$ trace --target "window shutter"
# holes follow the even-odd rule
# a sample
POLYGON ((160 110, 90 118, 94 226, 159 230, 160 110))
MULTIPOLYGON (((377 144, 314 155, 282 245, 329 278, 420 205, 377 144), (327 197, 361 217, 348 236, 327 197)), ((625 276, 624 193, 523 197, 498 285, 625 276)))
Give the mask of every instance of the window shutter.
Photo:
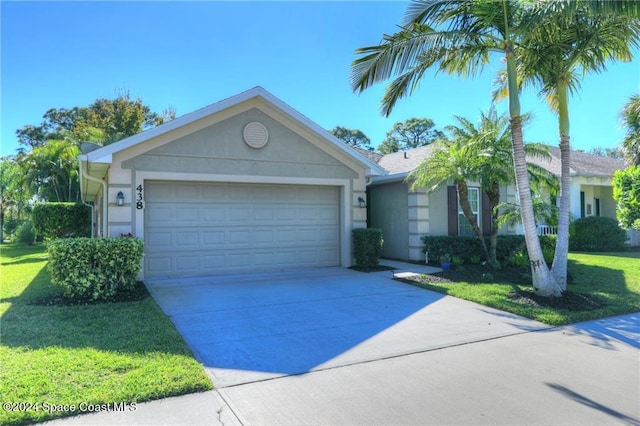
POLYGON ((457 191, 455 186, 447 186, 448 202, 448 234, 451 236, 458 236, 458 206, 457 191))
POLYGON ((483 235, 488 236, 491 234, 492 216, 492 206, 489 198, 486 193, 482 192, 482 214, 481 212, 482 229, 483 235))

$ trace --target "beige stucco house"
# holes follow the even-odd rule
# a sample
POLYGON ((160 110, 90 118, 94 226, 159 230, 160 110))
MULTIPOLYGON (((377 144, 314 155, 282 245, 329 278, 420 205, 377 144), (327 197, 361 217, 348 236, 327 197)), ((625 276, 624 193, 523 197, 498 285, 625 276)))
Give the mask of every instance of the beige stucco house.
MULTIPOLYGON (((423 189, 411 190, 410 184, 405 182, 407 175, 432 153, 436 146, 430 145, 383 156, 378 160, 378 165, 384 168, 389 174, 374 177, 368 188, 369 211, 368 216, 369 226, 382 229, 385 242, 382 255, 391 258, 425 261, 421 237, 425 235, 474 235, 459 208, 455 187, 450 185, 429 193, 423 189)), ((616 203, 612 195, 612 178, 615 171, 625 167, 624 161, 573 151, 571 161, 572 184, 570 193, 571 213, 574 219, 589 216, 602 216, 615 218, 616 203)), ((469 195, 472 208, 485 234, 490 233, 491 207, 489 201, 482 193, 477 183, 469 182, 469 195)), ((558 147, 549 147, 550 160, 529 159, 559 177, 560 173, 560 155, 558 147)), ((515 186, 502 187, 500 197, 502 202, 517 203, 517 195, 515 186)), ((520 234, 520 226, 511 227, 504 226, 499 230, 499 234, 520 234)), ((629 244, 640 245, 640 237, 638 231, 629 231, 629 244)), ((541 231, 546 230, 545 224, 540 224, 541 231)))
POLYGON ((113 144, 83 154, 79 157, 82 200, 93 205, 94 234, 100 236, 116 236, 130 233, 146 241, 142 278, 199 275, 248 271, 262 271, 291 268, 351 265, 351 229, 366 226, 366 209, 359 199, 364 200, 367 180, 387 173, 379 165, 345 145, 319 126, 262 88, 257 87, 113 144))

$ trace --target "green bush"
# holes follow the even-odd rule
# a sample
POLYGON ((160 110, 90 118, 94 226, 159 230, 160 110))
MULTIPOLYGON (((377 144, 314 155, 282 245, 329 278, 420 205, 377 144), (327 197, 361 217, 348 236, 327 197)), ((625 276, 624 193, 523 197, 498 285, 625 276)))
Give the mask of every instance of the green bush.
POLYGON ((509 265, 514 267, 521 268, 529 267, 530 265, 530 260, 527 254, 523 251, 521 251, 508 258, 507 261, 509 265))
POLYGON ((90 207, 82 204, 72 203, 41 203, 34 206, 32 214, 33 223, 37 233, 47 239, 52 239, 70 237, 85 237, 91 235, 91 211, 90 207))
POLYGON ((19 228, 26 220, 20 219, 5 219, 3 223, 3 235, 5 239, 13 239, 17 235, 17 231, 19 228))
MULTIPOLYGON (((425 236, 421 238, 425 246, 423 251, 429 253, 429 260, 436 261, 443 254, 447 253, 454 257, 459 257, 465 263, 478 264, 481 258, 481 250, 480 241, 475 237, 439 236, 425 236)), ((496 254, 497 260, 501 263, 507 262, 509 258, 520 252, 526 253, 526 247, 525 240, 523 235, 499 235, 497 239, 497 247, 496 254)), ((555 251, 555 246, 556 236, 541 236, 540 241, 544 252, 545 248, 555 251)), ((485 238, 486 243, 489 248, 490 242, 489 238, 485 238)))
POLYGON ((35 241, 36 237, 32 222, 27 220, 18 226, 16 233, 16 237, 18 242, 29 245, 33 245, 35 241))
POLYGON ((353 255, 355 260, 356 266, 367 267, 373 267, 377 265, 380 257, 383 244, 383 237, 381 229, 373 228, 361 228, 352 230, 353 244, 353 255))
POLYGON ((143 255, 143 241, 136 238, 75 238, 73 239, 58 239, 48 243, 49 267, 52 282, 62 287, 65 297, 77 299, 86 299, 95 300, 112 298, 121 292, 133 290, 135 286, 140 268, 143 255))
POLYGON ((611 218, 592 216, 579 219, 572 223, 571 232, 569 240, 569 250, 574 251, 600 252, 623 251, 626 249, 625 243, 627 239, 626 232, 620 228, 617 221, 611 218))

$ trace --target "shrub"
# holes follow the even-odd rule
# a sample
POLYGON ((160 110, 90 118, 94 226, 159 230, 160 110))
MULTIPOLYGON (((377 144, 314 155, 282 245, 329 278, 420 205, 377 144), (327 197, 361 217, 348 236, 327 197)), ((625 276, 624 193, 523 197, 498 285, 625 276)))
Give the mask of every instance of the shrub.
POLYGON ((20 219, 5 219, 3 223, 3 235, 5 239, 13 239, 17 235, 17 231, 19 228, 26 220, 20 219))
POLYGON ((517 253, 512 256, 507 260, 509 265, 515 267, 522 268, 531 266, 530 265, 530 260, 527 254, 523 251, 517 253))
POLYGON ((457 270, 461 269, 464 263, 464 261, 459 257, 456 256, 452 258, 451 262, 455 269, 457 270))
POLYGON ((82 204, 72 203, 41 203, 34 206, 32 215, 34 226, 38 234, 43 236, 46 239, 52 239, 68 237, 75 237, 90 236, 91 232, 91 212, 90 207, 82 204))
POLYGON ((36 237, 32 222, 27 220, 22 223, 18 228, 16 232, 17 241, 29 245, 33 245, 36 237))
POLYGON ((627 239, 626 232, 618 226, 618 222, 613 218, 591 216, 579 219, 572 224, 569 242, 569 249, 573 251, 596 251, 600 252, 615 251, 624 251, 626 247, 625 243, 627 239))
POLYGON ((373 228, 361 228, 352 230, 353 244, 353 253, 355 260, 356 266, 369 267, 373 267, 377 265, 380 257, 383 244, 383 237, 381 229, 373 228))
POLYGON ((48 247, 51 281, 55 284, 61 286, 65 297, 77 299, 86 299, 95 300, 112 298, 121 292, 133 290, 140 270, 143 253, 143 241, 136 238, 75 238, 73 239, 60 239, 49 242, 48 247))
MULTIPOLYGON (((479 240, 475 237, 439 236, 425 236, 421 238, 425 246, 423 251, 429 253, 429 259, 438 260, 442 254, 448 253, 453 257, 459 257, 465 263, 478 264, 482 261, 480 244, 479 240)), ((498 235, 496 255, 498 262, 503 263, 519 252, 526 254, 526 247, 525 240, 523 235, 498 235)), ((555 248, 556 235, 548 235, 539 237, 544 252, 547 248, 547 256, 550 252, 552 261, 555 248)), ((487 246, 491 242, 486 238, 487 246)))

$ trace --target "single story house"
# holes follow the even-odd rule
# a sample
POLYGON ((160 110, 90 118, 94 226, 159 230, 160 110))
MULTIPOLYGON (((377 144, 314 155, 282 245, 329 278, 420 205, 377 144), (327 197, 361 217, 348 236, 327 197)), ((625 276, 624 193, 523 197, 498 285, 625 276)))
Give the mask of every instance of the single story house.
POLYGON ((351 229, 366 226, 366 184, 369 179, 386 174, 382 167, 349 147, 303 115, 259 86, 141 133, 83 154, 79 159, 82 201, 93 205, 94 236, 115 236, 130 233, 146 241, 142 278, 198 275, 250 271, 263 271, 302 267, 351 266, 351 229))
MULTIPOLYGON (((425 235, 474 235, 459 207, 455 185, 447 186, 429 193, 422 189, 411 190, 411 185, 405 182, 407 175, 432 154, 436 146, 429 145, 382 156, 377 163, 389 173, 374 177, 368 188, 368 226, 382 229, 385 242, 382 255, 389 258, 424 261, 425 257, 421 237, 425 235)), ((588 216, 603 216, 615 218, 616 203, 612 195, 612 178, 615 171, 625 167, 624 161, 578 152, 572 152, 571 165, 572 182, 570 195, 572 215, 575 219, 588 216)), ((491 207, 488 198, 484 196, 477 183, 469 182, 469 196, 472 208, 485 234, 490 232, 491 207)), ((547 160, 529 159, 559 177, 560 173, 560 153, 557 147, 549 147, 551 159, 547 160)), ((517 203, 517 195, 515 186, 502 187, 500 197, 502 202, 517 203)), ((520 227, 503 227, 499 230, 499 234, 514 234, 521 233, 520 227)), ((640 245, 639 232, 628 232, 631 245, 640 245)))

